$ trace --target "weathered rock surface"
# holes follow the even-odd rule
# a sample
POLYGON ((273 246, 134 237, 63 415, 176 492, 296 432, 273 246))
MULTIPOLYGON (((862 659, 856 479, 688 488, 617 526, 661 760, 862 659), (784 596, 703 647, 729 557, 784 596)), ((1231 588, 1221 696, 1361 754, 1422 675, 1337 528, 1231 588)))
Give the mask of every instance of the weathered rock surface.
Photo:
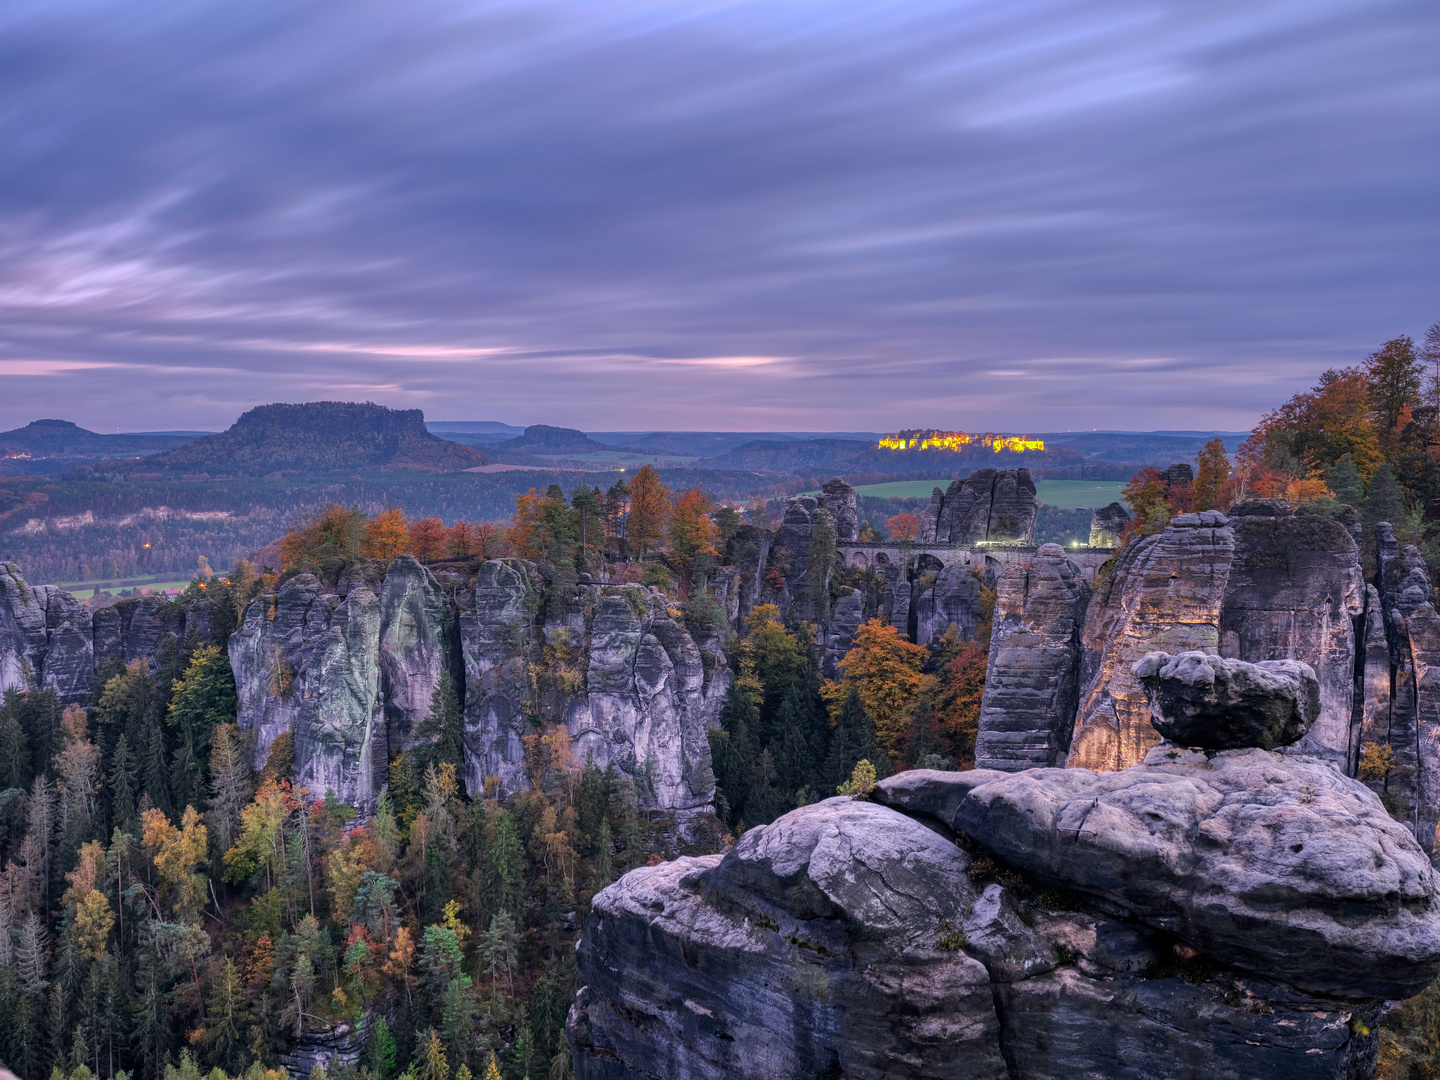
POLYGON ((460 613, 459 622, 466 691, 464 700, 467 788, 470 792, 481 791, 485 777, 497 777, 504 791, 514 791, 524 786, 522 735, 530 730, 525 710, 530 692, 527 659, 533 623, 540 606, 543 582, 532 563, 511 559, 486 561, 479 567, 470 607, 460 613))
POLYGON ((603 590, 597 601, 589 638, 586 691, 570 704, 567 719, 578 761, 592 757, 600 769, 613 765, 619 774, 635 780, 644 806, 672 814, 685 829, 696 817, 710 813, 714 782, 707 731, 716 722, 727 681, 707 680, 701 651, 682 623, 671 614, 662 596, 632 587, 603 590))
POLYGON ((948 542, 975 545, 981 543, 1028 543, 1033 537, 1036 514, 1035 487, 1028 469, 1000 470, 986 468, 977 470, 965 478, 953 481, 943 495, 937 487, 921 522, 920 540, 927 542, 948 542))
POLYGON ((1422 985, 1440 964, 1440 926, 1434 914, 1431 870, 1406 831, 1388 819, 1371 794, 1325 765, 1254 750, 1264 763, 1176 751, 1177 759, 1103 776, 1074 770, 902 774, 884 783, 878 797, 907 811, 838 798, 801 809, 745 834, 729 853, 635 870, 596 896, 576 957, 584 980, 567 1025, 579 1080, 716 1080, 735 1077, 980 1077, 1061 1080, 1297 1077, 1354 1080, 1374 1071, 1379 995, 1422 985), (1047 884, 1080 892, 1060 905, 1011 873, 985 885, 986 870, 941 833, 950 824, 1047 884), (1086 851, 1067 850, 1069 820, 1056 820, 1078 802, 1122 831, 1105 847, 1106 828, 1082 828, 1086 851), (1187 932, 1204 940, 1186 980, 1177 973, 1187 932), (1263 855, 1281 841, 1306 847, 1276 856, 1274 869, 1263 855), (1215 965, 1253 959, 1261 974, 1215 965), (1283 835, 1267 846, 1266 833, 1279 823, 1283 835), (1341 915, 1330 901, 1359 902, 1341 915), (1138 882, 1124 878, 1131 864, 1141 867, 1138 882))
POLYGON ((379 650, 382 694, 388 738, 387 759, 411 744, 413 733, 431 712, 432 700, 443 679, 451 678, 454 637, 454 614, 434 576, 410 555, 402 555, 392 561, 379 593, 380 613, 379 650))
POLYGON ((858 534, 859 525, 858 504, 856 492, 850 484, 839 478, 832 478, 821 487, 821 502, 829 510, 835 527, 837 541, 854 540, 858 534))
POLYGON ((1017 564, 1008 567, 998 578, 990 651, 976 749, 976 766, 1009 771, 1064 764, 1078 699, 1080 634, 1091 592, 1078 568, 1068 560, 1059 544, 1042 545, 1028 566, 1017 564))
POLYGON ((93 675, 92 624, 89 609, 57 586, 30 586, 25 582, 16 564, 0 564, 0 693, 8 689, 26 690, 53 686, 62 704, 80 701, 88 695, 93 675))
POLYGON ((1093 548, 1111 548, 1119 546, 1119 537, 1132 516, 1119 501, 1093 511, 1088 545, 1093 548))
POLYGON ((353 587, 343 600, 307 573, 287 580, 276 593, 259 596, 247 604, 240 627, 229 639, 228 649, 239 701, 238 722, 242 729, 256 731, 256 763, 262 764, 270 744, 282 731, 293 731, 295 740, 295 781, 318 796, 332 790, 340 800, 364 808, 372 805, 385 781, 388 763, 384 713, 380 687, 380 601, 367 586, 353 587))
POLYGON ((113 605, 99 609, 93 615, 93 653, 96 666, 112 660, 125 664, 137 659, 144 659, 149 662, 152 672, 158 670, 159 659, 167 638, 177 642, 184 639, 186 631, 186 613, 183 606, 151 594, 134 599, 122 600, 113 605))
POLYGON ((928 645, 939 640, 953 623, 962 639, 970 640, 975 637, 976 628, 984 616, 981 600, 981 581, 969 568, 959 565, 943 566, 917 581, 912 592, 912 609, 915 626, 914 640, 919 644, 928 645))
POLYGON ((653 1077, 680 1080, 750 1077, 1006 1077, 989 977, 983 964, 962 950, 942 948, 942 920, 958 929, 978 897, 967 876, 968 856, 932 830, 880 806, 835 799, 790 813, 769 826, 750 830, 727 855, 681 860, 630 874, 596 896, 576 958, 586 983, 570 1016, 575 1073, 583 1080, 653 1077))
POLYGON ((1149 652, 1219 651, 1219 618, 1235 550, 1235 536, 1223 514, 1208 512, 1176 516, 1162 533, 1133 542, 1120 552, 1111 573, 1097 588, 1087 613, 1082 638, 1080 701, 1068 759, 1070 766, 1091 769, 1122 769, 1138 762, 1160 738, 1150 723, 1149 702, 1132 666, 1149 652))
POLYGON ((1391 818, 1372 791, 1324 762, 1252 748, 1207 754, 1162 744, 1139 766, 1107 774, 1078 769, 955 773, 911 772, 884 781, 881 796, 889 805, 938 818, 1043 883, 1078 892, 1103 906, 1166 932, 1219 962, 1287 982, 1305 991, 1356 999, 1409 997, 1440 973, 1440 910, 1429 860, 1405 827, 1391 818))
POLYGON ((1163 652, 1150 653, 1132 668, 1144 687, 1150 703, 1152 723, 1163 738, 1183 746, 1220 750, 1253 747, 1271 750, 1297 742, 1309 731, 1320 712, 1320 687, 1312 667, 1292 660, 1263 661, 1255 665, 1191 650, 1175 657, 1163 652))
POLYGON ((1309 664, 1319 678, 1321 707, 1319 716, 1298 751, 1331 759, 1343 772, 1352 769, 1352 716, 1355 690, 1356 618, 1363 612, 1365 589, 1358 548, 1344 525, 1307 512, 1295 513, 1281 500, 1239 503, 1229 511, 1229 523, 1235 535, 1235 550, 1219 619, 1219 654, 1251 662, 1287 659, 1309 664))

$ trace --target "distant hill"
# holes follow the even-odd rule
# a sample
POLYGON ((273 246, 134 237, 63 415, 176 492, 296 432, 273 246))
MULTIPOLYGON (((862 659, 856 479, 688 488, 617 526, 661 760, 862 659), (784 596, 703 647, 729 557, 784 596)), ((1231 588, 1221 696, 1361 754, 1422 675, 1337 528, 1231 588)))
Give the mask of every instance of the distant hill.
POLYGON ((498 454, 515 455, 539 455, 582 454, 615 449, 610 446, 592 440, 579 430, 543 425, 532 425, 526 428, 522 436, 494 444, 493 451, 498 454))
POLYGON ((80 465, 127 457, 136 457, 174 449, 208 433, 202 432, 154 432, 103 434, 87 430, 69 421, 54 419, 40 419, 20 428, 0 433, 0 473, 23 475, 62 473, 80 465))
POLYGON ((159 476, 260 477, 272 475, 321 475, 373 470, 410 471, 433 473, 453 472, 488 463, 490 459, 474 448, 447 441, 427 432, 421 410, 395 410, 369 403, 315 402, 302 404, 274 404, 257 407, 243 414, 230 429, 124 466, 128 473, 159 476))

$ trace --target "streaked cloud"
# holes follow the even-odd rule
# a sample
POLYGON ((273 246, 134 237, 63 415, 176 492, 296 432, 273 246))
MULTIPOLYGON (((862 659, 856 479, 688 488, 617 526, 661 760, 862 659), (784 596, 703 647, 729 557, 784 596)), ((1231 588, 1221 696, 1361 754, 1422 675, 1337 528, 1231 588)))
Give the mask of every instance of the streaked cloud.
POLYGON ((896 429, 915 419, 986 428, 1242 427, 1322 371, 1439 319, 1440 9, 1425 0, 1257 0, 1169 6, 1138 0, 977 0, 865 6, 798 0, 680 4, 639 0, 399 5, 377 1, 9 0, 0 20, 0 428, 59 414, 98 428, 220 427, 259 401, 364 396, 442 416, 597 427, 896 429))

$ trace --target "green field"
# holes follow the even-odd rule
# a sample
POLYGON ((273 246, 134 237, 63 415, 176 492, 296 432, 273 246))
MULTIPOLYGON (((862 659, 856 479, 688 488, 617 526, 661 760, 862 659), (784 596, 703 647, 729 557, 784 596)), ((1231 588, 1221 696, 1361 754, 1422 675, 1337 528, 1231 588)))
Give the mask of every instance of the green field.
MULTIPOLYGON (((1040 480, 1036 482, 1038 501, 1061 509, 1072 509, 1080 507, 1098 508, 1120 499, 1124 481, 1040 480)), ((933 480, 912 480, 860 486, 855 489, 858 495, 883 498, 924 498, 929 496, 935 487, 947 488, 949 482, 933 480)), ((818 496, 818 491, 804 493, 818 496)))
POLYGON ((647 463, 663 466, 672 465, 688 465, 698 460, 698 456, 666 453, 646 454, 612 450, 583 453, 548 455, 536 455, 550 460, 583 462, 597 464, 606 464, 622 467, 633 465, 637 467, 647 463))
POLYGON ((72 582, 60 582, 61 588, 79 597, 84 598, 94 595, 98 587, 102 587, 107 591, 113 593, 126 589, 141 588, 158 592, 172 588, 184 590, 190 583, 192 578, 177 579, 172 575, 149 578, 106 579, 102 581, 72 582))

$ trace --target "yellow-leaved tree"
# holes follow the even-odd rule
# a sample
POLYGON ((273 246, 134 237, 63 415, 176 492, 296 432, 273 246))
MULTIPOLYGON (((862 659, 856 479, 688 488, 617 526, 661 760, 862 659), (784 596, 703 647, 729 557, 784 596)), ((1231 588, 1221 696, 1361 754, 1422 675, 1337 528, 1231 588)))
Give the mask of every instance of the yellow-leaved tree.
POLYGON ((874 722, 877 742, 898 759, 904 750, 910 735, 914 708, 926 682, 923 666, 928 650, 906 640, 897 629, 877 618, 864 623, 857 632, 854 644, 839 665, 843 675, 842 686, 855 688, 866 711, 874 722))

